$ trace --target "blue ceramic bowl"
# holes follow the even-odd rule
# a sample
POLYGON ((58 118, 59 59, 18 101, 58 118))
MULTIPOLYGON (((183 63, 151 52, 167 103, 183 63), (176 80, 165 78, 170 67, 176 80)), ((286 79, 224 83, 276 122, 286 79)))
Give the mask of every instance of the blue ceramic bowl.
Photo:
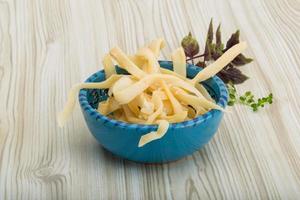
MULTIPOLYGON (((79 94, 79 99, 84 117, 90 131, 103 147, 114 154, 126 159, 139 162, 148 163, 159 163, 177 160, 198 150, 211 140, 218 128, 223 115, 221 111, 217 110, 213 110, 192 120, 171 124, 167 132, 163 138, 151 142, 142 147, 137 147, 141 136, 152 131, 157 130, 157 125, 151 125, 131 124, 115 120, 99 114, 96 110, 99 102, 107 99, 107 90, 92 89, 82 89, 79 94)), ((202 83, 218 104, 223 107, 227 106, 228 93, 225 85, 222 80, 216 76, 202 83)), ((87 78, 86 82, 99 82, 105 79, 104 71, 102 70, 87 78)), ((187 74, 189 78, 193 78, 201 69, 193 65, 187 65, 187 74)), ((166 61, 160 61, 160 66, 168 69, 172 69, 172 62, 166 61)), ((118 68, 117 73, 127 73, 118 68)))

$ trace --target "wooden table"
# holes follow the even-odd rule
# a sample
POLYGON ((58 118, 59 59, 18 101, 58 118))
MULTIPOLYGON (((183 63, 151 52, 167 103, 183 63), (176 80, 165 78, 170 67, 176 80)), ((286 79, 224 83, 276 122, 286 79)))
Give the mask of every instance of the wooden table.
POLYGON ((83 0, 24 0, 20 1, 0 0, 0 194, 0 199, 174 199, 295 199, 300 197, 300 39, 300 2, 296 0, 209 1, 187 0, 183 1, 147 0, 115 0, 111 1, 83 0), (241 68, 250 78, 247 82, 237 87, 239 94, 251 89, 257 96, 267 95, 271 91, 274 95, 274 104, 254 114, 248 107, 239 105, 229 108, 214 139, 202 149, 181 161, 162 165, 142 165, 116 158, 104 150, 89 133, 78 107, 64 129, 58 128, 55 120, 57 112, 61 110, 66 99, 68 91, 73 84, 82 81, 88 76, 101 68, 101 58, 111 47, 118 45, 129 53, 135 52, 137 48, 157 37, 164 37, 168 44, 163 53, 162 58, 169 58, 170 51, 180 45, 181 38, 191 31, 200 42, 202 52, 207 28, 212 16, 216 25, 222 21, 223 38, 227 38, 237 29, 241 29, 241 38, 249 43, 246 54, 254 58, 254 62, 241 68))

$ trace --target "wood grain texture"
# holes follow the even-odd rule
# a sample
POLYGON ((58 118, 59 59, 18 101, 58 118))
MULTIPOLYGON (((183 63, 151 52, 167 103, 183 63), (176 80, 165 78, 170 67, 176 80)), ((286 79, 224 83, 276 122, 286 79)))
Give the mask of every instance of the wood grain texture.
POLYGON ((50 0, 24 0, 20 1, 0 0, 0 199, 269 199, 295 199, 300 197, 300 39, 300 2, 296 0, 249 1, 161 0, 50 0), (101 68, 101 58, 111 47, 118 45, 129 53, 135 52, 138 47, 156 37, 164 37, 168 45, 163 52, 162 58, 169 58, 170 51, 179 45, 181 38, 190 31, 199 39, 203 51, 205 34, 211 16, 216 22, 222 22, 223 37, 229 37, 230 33, 240 27, 242 39, 250 43, 247 52, 256 61, 242 69, 250 78, 246 83, 238 87, 239 92, 251 90, 260 97, 272 91, 275 97, 274 105, 255 113, 243 106, 228 108, 231 112, 226 115, 216 136, 205 148, 180 161, 162 165, 142 165, 119 159, 102 149, 89 133, 78 107, 66 127, 62 129, 58 128, 55 121, 56 114, 63 106, 68 91, 73 84, 82 81, 92 73, 101 68))

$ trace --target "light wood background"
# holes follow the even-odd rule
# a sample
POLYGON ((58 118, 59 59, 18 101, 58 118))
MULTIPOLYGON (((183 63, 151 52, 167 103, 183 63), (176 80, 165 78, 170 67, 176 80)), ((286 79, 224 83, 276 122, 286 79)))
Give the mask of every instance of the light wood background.
POLYGON ((229 0, 225 1, 213 0, 152 0, 103 0, 0 0, 0 199, 179 199, 300 199, 300 28, 300 2, 296 0, 255 0, 247 1, 229 0), (205 148, 180 161, 163 165, 142 165, 116 158, 104 150, 89 133, 78 107, 66 127, 62 129, 58 128, 55 119, 56 113, 62 109, 68 91, 73 84, 82 81, 92 73, 101 68, 101 58, 111 47, 118 45, 129 53, 135 52, 138 47, 156 37, 164 37, 168 44, 161 57, 167 58, 171 50, 179 45, 181 38, 190 31, 197 37, 203 50, 206 31, 211 16, 216 24, 222 22, 223 38, 228 38, 238 27, 241 31, 241 37, 250 44, 246 54, 253 57, 256 61, 241 69, 251 78, 244 84, 237 87, 240 93, 251 89, 258 97, 273 92, 275 97, 274 104, 254 114, 249 108, 237 105, 229 109, 216 136, 205 148))

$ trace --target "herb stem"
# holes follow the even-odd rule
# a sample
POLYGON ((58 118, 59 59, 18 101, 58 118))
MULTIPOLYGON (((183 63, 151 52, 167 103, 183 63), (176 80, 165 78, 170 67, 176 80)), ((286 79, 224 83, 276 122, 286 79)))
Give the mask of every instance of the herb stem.
POLYGON ((202 54, 194 57, 191 57, 185 60, 188 61, 192 60, 193 63, 193 59, 199 58, 205 56, 205 53, 202 54))

